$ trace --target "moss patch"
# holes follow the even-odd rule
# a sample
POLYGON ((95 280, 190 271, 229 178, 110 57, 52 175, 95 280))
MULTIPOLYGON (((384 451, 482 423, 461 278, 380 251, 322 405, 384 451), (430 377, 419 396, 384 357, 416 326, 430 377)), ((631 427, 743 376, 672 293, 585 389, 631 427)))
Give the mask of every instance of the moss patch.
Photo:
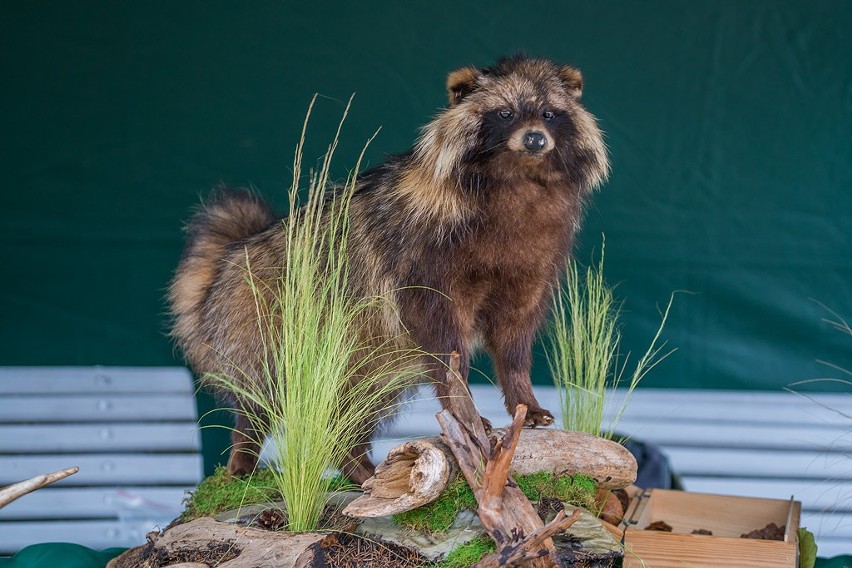
POLYGON ((539 472, 528 475, 515 477, 515 479, 519 487, 530 501, 537 502, 543 498, 552 499, 593 510, 595 506, 595 497, 596 484, 594 479, 583 475, 567 476, 558 476, 545 472, 539 472))
MULTIPOLYGON (((476 510, 477 504, 472 491, 461 475, 450 482, 438 499, 422 507, 392 516, 395 523, 420 531, 439 532, 447 531, 460 511, 467 510, 476 510)), ((544 472, 527 475, 514 477, 518 486, 530 501, 538 502, 543 498, 554 499, 590 509, 594 509, 595 480, 583 475, 567 476, 557 476, 544 472)))
POLYGON ((444 560, 436 564, 436 568, 465 568, 474 565, 486 554, 496 551, 496 544, 489 536, 480 536, 458 547, 448 554, 444 560))
POLYGON ((216 468, 213 474, 199 483, 195 489, 188 492, 188 496, 184 501, 186 508, 180 517, 181 521, 187 522, 201 517, 214 515, 243 506, 272 501, 281 500, 282 496, 272 473, 266 469, 259 469, 252 476, 245 478, 236 477, 227 472, 225 468, 220 466, 216 468))
POLYGON ((472 491, 462 476, 459 475, 449 483, 438 499, 428 504, 413 510, 397 514, 392 517, 395 523, 420 531, 425 530, 431 532, 442 532, 448 530, 459 512, 468 509, 475 510, 478 505, 472 491))
MULTIPOLYGON (((243 478, 232 476, 224 467, 218 466, 213 474, 198 484, 194 490, 190 490, 184 501, 186 508, 179 518, 182 523, 206 516, 213 516, 223 512, 245 506, 284 500, 273 472, 268 469, 258 469, 251 476, 243 478)), ((357 487, 345 477, 337 475, 329 480, 329 491, 340 491, 349 490, 357 487)))

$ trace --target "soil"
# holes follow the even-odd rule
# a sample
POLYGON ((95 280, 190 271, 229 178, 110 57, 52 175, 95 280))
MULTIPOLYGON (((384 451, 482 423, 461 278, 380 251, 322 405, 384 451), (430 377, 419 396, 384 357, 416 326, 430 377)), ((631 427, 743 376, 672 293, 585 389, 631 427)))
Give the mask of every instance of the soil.
POLYGON ((664 521, 656 521, 649 524, 644 530, 660 531, 665 532, 673 532, 673 527, 668 524, 664 521))
POLYGON ((741 535, 741 538, 759 539, 766 540, 784 540, 786 525, 777 526, 775 523, 769 523, 766 527, 749 532, 741 535))
POLYGON ((168 566, 180 563, 203 563, 214 568, 220 564, 238 557, 241 551, 238 547, 228 543, 210 543, 206 550, 188 550, 178 554, 169 554, 161 548, 155 558, 156 566, 168 566))
POLYGON ((320 556, 314 564, 315 568, 383 568, 391 566, 398 568, 417 568, 428 565, 428 560, 413 550, 406 547, 364 539, 355 535, 339 533, 331 536, 323 541, 319 551, 320 556))
MULTIPOLYGON (((769 540, 784 540, 786 525, 779 526, 774 523, 770 523, 763 528, 754 530, 748 533, 742 534, 741 538, 769 540)), ((644 530, 652 530, 668 532, 672 532, 674 528, 662 520, 651 523, 644 530)), ((712 531, 705 529, 694 529, 691 534, 712 535, 712 531)))

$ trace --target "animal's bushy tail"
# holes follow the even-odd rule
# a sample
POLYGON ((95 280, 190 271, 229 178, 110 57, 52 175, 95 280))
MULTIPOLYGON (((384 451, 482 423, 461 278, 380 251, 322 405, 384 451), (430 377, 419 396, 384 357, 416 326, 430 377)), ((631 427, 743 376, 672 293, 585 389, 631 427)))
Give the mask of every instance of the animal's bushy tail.
POLYGON ((198 361, 192 361, 194 347, 205 341, 203 319, 205 297, 216 278, 227 249, 232 243, 256 234, 276 219, 270 207, 258 196, 247 190, 233 190, 219 189, 205 202, 201 205, 187 226, 187 239, 183 255, 169 290, 170 309, 173 320, 172 334, 194 367, 198 361))

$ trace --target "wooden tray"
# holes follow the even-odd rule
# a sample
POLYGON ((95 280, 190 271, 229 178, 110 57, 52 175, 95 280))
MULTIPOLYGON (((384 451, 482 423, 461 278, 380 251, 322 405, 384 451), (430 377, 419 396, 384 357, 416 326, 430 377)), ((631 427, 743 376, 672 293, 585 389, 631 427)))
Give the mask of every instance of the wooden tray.
POLYGON ((716 568, 724 566, 735 566, 743 568, 798 568, 798 534, 801 512, 801 502, 793 501, 727 496, 655 489, 640 493, 633 498, 621 526, 625 548, 624 568, 648 567, 653 568, 716 568), (770 522, 786 526, 784 541, 774 541, 740 538, 741 534, 764 528, 770 522), (674 528, 672 532, 643 530, 654 521, 663 521, 674 528), (712 535, 690 534, 698 528, 712 531, 712 535))

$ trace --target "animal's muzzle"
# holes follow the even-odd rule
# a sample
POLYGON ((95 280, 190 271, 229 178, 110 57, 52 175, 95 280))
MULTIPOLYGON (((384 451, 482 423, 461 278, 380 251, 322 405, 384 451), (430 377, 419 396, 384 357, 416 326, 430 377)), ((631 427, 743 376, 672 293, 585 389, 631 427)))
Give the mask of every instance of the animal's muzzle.
POLYGON ((547 144, 547 138, 542 132, 534 131, 529 131, 524 134, 523 140, 523 144, 526 149, 531 152, 538 152, 544 149, 547 144))

